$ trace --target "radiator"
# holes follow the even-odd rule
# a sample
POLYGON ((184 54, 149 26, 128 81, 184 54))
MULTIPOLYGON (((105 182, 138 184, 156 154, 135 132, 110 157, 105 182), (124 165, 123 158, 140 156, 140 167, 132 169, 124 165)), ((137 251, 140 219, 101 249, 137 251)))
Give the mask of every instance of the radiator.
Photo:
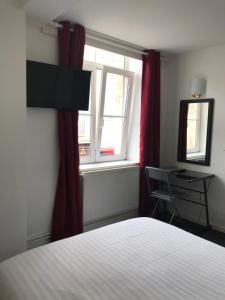
POLYGON ((139 167, 128 167, 124 168, 88 172, 82 174, 83 208, 84 224, 93 223, 97 221, 106 219, 115 216, 125 214, 132 211, 137 210, 138 205, 139 175, 139 167))

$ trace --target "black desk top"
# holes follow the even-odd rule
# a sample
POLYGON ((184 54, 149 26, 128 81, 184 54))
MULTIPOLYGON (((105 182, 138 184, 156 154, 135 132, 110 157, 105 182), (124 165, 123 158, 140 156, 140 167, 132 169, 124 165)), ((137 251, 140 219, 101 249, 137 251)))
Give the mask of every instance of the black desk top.
POLYGON ((181 169, 173 167, 168 167, 163 169, 169 170, 167 171, 171 173, 178 179, 179 179, 183 180, 187 182, 191 182, 204 180, 209 179, 215 177, 215 175, 213 174, 206 173, 195 171, 181 169))

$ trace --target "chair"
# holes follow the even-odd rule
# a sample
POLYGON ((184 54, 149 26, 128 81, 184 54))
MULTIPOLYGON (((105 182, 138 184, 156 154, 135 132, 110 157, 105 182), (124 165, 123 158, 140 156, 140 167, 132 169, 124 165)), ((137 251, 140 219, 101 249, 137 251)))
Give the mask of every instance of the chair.
POLYGON ((170 203, 173 208, 173 210, 169 223, 171 224, 174 218, 175 214, 179 215, 178 211, 175 204, 174 200, 180 198, 185 194, 178 191, 176 191, 172 190, 170 180, 171 176, 171 172, 167 170, 158 168, 150 167, 145 167, 145 171, 146 175, 148 192, 150 197, 156 200, 155 206, 154 206, 151 217, 153 217, 157 209, 160 202, 160 201, 164 201, 168 203, 170 203), (159 182, 159 187, 156 189, 151 189, 149 180, 151 179, 155 180, 159 182))

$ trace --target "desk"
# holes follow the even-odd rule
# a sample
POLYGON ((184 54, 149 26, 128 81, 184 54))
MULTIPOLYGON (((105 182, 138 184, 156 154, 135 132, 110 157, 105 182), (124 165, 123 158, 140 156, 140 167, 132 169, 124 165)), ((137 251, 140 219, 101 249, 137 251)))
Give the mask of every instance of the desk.
POLYGON ((185 190, 203 195, 204 203, 202 203, 189 199, 182 198, 181 201, 182 200, 198 205, 205 207, 206 217, 206 225, 207 229, 210 228, 209 214, 208 203, 208 192, 211 181, 211 179, 215 177, 215 175, 201 172, 185 170, 169 167, 171 168, 163 168, 166 169, 170 174, 170 178, 171 186, 177 188, 185 190))

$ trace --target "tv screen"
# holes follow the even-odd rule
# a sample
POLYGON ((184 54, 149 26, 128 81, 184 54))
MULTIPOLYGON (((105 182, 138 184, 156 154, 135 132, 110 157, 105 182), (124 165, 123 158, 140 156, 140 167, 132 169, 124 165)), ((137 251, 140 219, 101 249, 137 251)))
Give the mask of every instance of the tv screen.
POLYGON ((27 61, 27 107, 33 107, 54 108, 58 110, 72 111, 83 110, 88 110, 89 102, 90 83, 91 75, 91 71, 75 70, 60 66, 31 61, 27 61))

